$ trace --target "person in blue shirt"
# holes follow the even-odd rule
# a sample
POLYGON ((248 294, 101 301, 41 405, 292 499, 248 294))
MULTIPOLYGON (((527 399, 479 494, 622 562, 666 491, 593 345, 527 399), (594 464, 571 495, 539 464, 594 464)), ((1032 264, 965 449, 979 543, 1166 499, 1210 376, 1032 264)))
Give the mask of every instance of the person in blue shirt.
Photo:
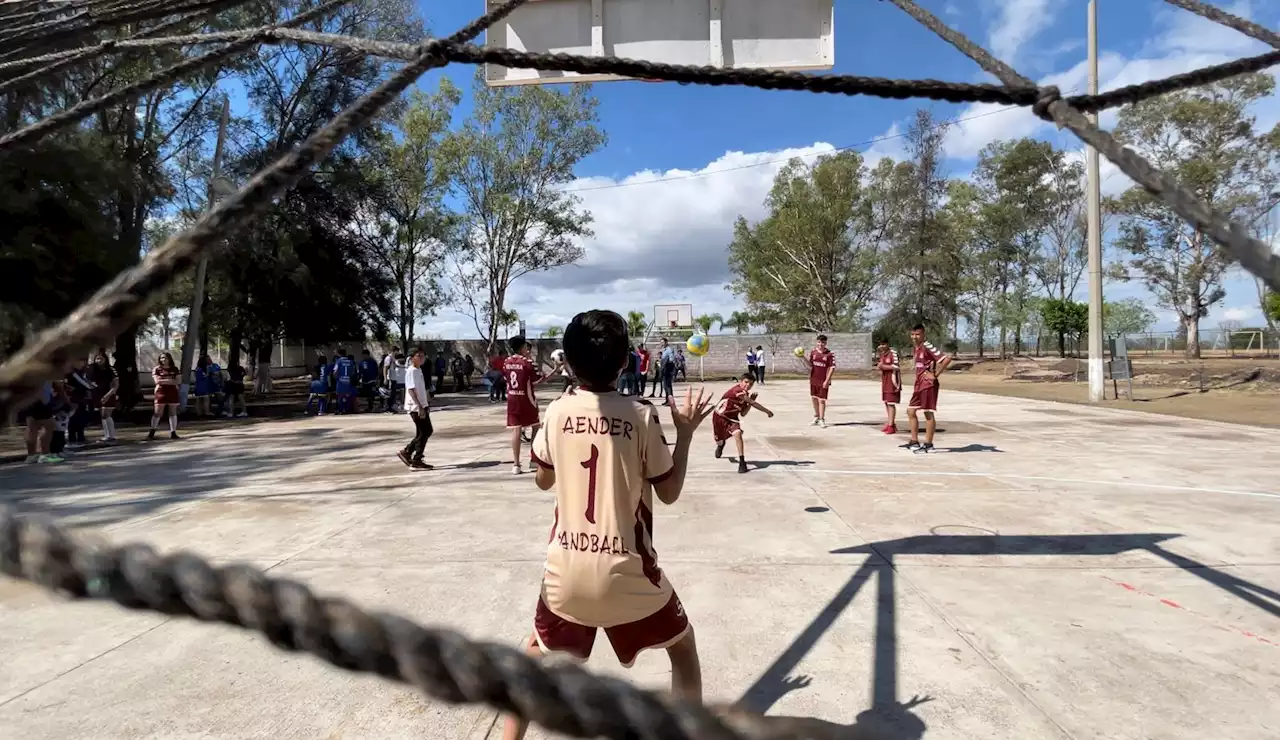
POLYGON ((206 417, 212 415, 210 402, 211 386, 209 368, 212 359, 206 354, 200 356, 193 371, 194 379, 193 388, 195 416, 206 417))
POLYGON ((216 361, 211 360, 207 368, 210 392, 210 404, 213 415, 222 414, 225 410, 225 403, 224 394, 225 384, 224 371, 216 361))
POLYGON ((304 413, 310 414, 312 402, 318 402, 318 415, 323 415, 327 412, 328 399, 330 391, 329 380, 331 376, 330 368, 324 355, 318 355, 313 369, 309 395, 304 413))
POLYGON ((666 338, 663 338, 661 352, 661 382, 663 393, 668 401, 674 398, 673 384, 676 371, 676 354, 666 338))
POLYGON ((362 350, 357 370, 360 387, 360 396, 366 399, 367 407, 367 412, 373 412, 375 401, 377 397, 377 388, 379 381, 379 364, 372 356, 370 350, 366 348, 362 350))
POLYGON ((338 348, 337 352, 338 356, 334 361, 333 374, 335 381, 334 388, 337 399, 337 414, 348 414, 353 410, 358 390, 357 367, 356 362, 349 356, 344 348, 338 348))

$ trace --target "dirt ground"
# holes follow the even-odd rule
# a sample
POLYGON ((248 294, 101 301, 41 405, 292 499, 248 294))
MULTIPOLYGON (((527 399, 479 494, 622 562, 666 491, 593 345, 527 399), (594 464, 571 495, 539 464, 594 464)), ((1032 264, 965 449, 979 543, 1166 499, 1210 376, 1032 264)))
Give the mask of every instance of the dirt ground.
MULTIPOLYGON (((1127 383, 1119 382, 1122 400, 1115 400, 1112 382, 1107 383, 1107 407, 1138 410, 1181 417, 1238 423, 1274 428, 1280 427, 1280 363, 1275 360, 1214 358, 1197 361, 1136 358, 1133 364, 1133 400, 1127 399, 1127 383)), ((1014 360, 958 361, 956 371, 945 378, 946 388, 1004 396, 1088 404, 1087 370, 1084 362, 1077 359, 1019 358, 1014 360)))

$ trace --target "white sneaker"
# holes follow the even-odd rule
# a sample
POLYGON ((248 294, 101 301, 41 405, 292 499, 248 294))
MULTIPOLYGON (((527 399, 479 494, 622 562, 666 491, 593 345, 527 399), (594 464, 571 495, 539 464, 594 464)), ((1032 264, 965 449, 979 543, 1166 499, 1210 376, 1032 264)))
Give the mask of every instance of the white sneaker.
POLYGON ((247 412, 248 411, 243 411, 238 414, 237 415, 238 418, 246 418, 249 416, 247 412))
POLYGON ((513 467, 512 472, 515 475, 520 475, 524 473, 523 466, 518 462, 516 462, 513 467))
POLYGON ((40 455, 37 454, 27 455, 24 461, 25 463, 30 464, 34 464, 39 461, 40 455))
POLYGON ((819 419, 818 421, 818 425, 822 428, 826 428, 827 426, 825 419, 819 419))
POLYGON ((816 416, 810 424, 816 426, 820 424, 820 419, 816 416))

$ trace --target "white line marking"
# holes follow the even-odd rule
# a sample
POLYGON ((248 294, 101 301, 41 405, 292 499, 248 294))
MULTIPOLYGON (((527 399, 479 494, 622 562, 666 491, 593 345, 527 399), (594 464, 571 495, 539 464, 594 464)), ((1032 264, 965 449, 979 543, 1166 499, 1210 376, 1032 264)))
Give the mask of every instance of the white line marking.
POLYGON ((979 472, 867 470, 838 470, 787 466, 789 471, 801 474, 814 474, 864 476, 922 476, 985 477, 1000 479, 1049 482, 1054 483, 1099 486, 1118 486, 1171 491, 1182 491, 1280 499, 1280 493, 1158 484, 1144 483, 1122 480, 1108 481, 979 472))

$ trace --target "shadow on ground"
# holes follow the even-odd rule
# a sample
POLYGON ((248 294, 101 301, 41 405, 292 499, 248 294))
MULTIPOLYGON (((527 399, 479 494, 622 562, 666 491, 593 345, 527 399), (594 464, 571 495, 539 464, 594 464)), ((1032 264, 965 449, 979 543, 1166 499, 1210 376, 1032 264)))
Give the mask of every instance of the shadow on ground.
MULTIPOLYGON (((1141 549, 1267 612, 1280 618, 1280 594, 1166 549, 1162 544, 1181 535, 1153 533, 1149 534, 1064 535, 921 535, 837 549, 832 554, 864 554, 866 558, 843 586, 729 710, 731 720, 739 712, 743 723, 761 723, 778 737, 828 738, 835 740, 916 740, 924 735, 927 724, 910 710, 930 699, 918 697, 904 703, 899 700, 895 557, 901 555, 1031 555, 1112 556, 1141 549), (794 671, 873 577, 876 582, 876 614, 870 708, 857 715, 849 725, 802 717, 752 717, 764 714, 786 694, 810 687, 812 679, 794 671)), ((823 514, 825 507, 809 507, 806 511, 823 514)))

